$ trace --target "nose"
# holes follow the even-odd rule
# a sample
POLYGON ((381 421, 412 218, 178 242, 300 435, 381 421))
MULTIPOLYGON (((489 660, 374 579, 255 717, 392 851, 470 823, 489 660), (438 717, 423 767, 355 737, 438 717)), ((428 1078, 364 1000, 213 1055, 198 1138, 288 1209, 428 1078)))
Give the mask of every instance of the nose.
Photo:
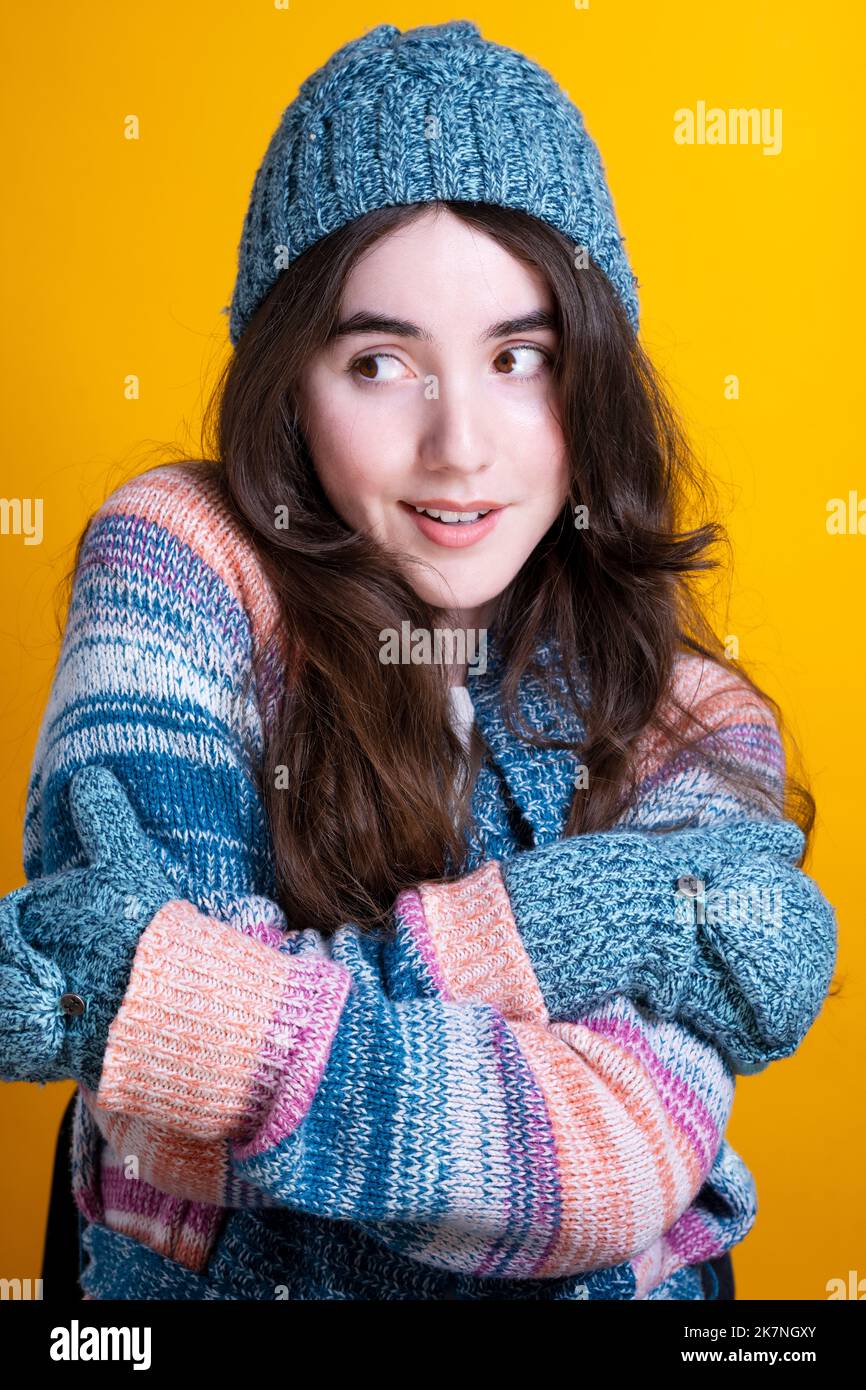
POLYGON ((430 473, 443 474, 451 473, 468 475, 488 470, 495 459, 495 422, 490 415, 490 407, 479 390, 467 381, 461 381, 452 373, 446 383, 441 377, 434 380, 435 391, 423 401, 423 426, 419 434, 418 452, 420 464, 430 473))

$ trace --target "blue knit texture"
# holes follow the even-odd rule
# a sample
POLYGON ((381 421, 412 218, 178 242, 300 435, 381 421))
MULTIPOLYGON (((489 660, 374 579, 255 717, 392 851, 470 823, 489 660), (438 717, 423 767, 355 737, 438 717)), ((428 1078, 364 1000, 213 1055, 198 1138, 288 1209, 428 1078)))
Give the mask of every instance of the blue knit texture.
POLYGON ((110 1025, 123 999, 139 937, 158 909, 177 895, 160 869, 120 783, 107 768, 89 766, 79 769, 70 781, 69 802, 72 823, 90 866, 64 870, 26 884, 0 900, 0 1079, 44 1082, 72 1079, 97 1089, 110 1025), (85 1006, 81 1014, 68 1014, 59 1006, 62 994, 77 994, 85 1006))
POLYGON ((697 828, 662 835, 631 829, 572 837, 502 863, 512 909, 553 1018, 578 1019, 586 1006, 620 992, 647 1003, 660 1018, 677 1018, 716 1042, 734 1073, 749 1074, 795 1052, 818 1015, 830 984, 836 956, 836 915, 815 882, 798 868, 805 842, 802 830, 790 820, 741 821, 717 829, 697 828), (699 879, 703 887, 693 900, 683 896, 676 885, 686 876, 699 879), (581 953, 568 952, 568 936, 579 921, 581 953))
POLYGON ((238 271, 229 313, 229 337, 235 345, 285 267, 318 240, 375 208, 441 200, 466 200, 520 209, 551 225, 588 251, 612 285, 635 331, 639 322, 637 280, 629 266, 599 151, 586 129, 581 112, 546 70, 519 52, 484 39, 473 21, 463 20, 405 30, 384 23, 338 49, 323 66, 308 77, 284 113, 255 176, 238 251, 238 271))

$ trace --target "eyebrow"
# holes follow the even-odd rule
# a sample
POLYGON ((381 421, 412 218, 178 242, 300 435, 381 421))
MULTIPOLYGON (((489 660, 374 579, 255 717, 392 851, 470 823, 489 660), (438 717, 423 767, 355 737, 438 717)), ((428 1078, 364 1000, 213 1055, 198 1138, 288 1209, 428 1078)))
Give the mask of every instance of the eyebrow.
MULTIPOLYGON (((435 341, 430 331, 409 321, 364 310, 360 310, 338 323, 328 336, 329 341, 348 335, 374 332, 417 339, 427 342, 435 341)), ((479 338, 479 343, 520 333, 548 329, 557 330, 559 326, 557 316, 545 310, 537 310, 524 315, 502 320, 491 325, 479 338)))

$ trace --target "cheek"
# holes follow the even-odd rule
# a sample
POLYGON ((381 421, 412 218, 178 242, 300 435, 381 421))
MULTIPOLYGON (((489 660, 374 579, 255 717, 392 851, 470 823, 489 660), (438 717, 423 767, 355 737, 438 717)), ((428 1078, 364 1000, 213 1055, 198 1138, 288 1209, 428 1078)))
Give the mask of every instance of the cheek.
POLYGON ((553 386, 546 390, 516 384, 503 390, 498 397, 490 401, 500 438, 517 442, 521 455, 548 472, 555 472, 565 455, 565 442, 560 420, 559 402, 553 386))
POLYGON ((347 525, 362 531, 375 524, 378 502, 383 486, 381 473, 377 473, 372 463, 359 456, 356 450, 343 450, 334 440, 326 452, 313 458, 314 466, 321 485, 333 508, 347 525))
POLYGON ((543 434, 540 430, 530 447, 532 452, 527 451, 528 475, 531 479, 531 502, 532 526, 539 539, 560 514, 567 503, 571 485, 571 470, 564 439, 558 429, 552 426, 543 434))
POLYGON ((509 452, 523 474, 532 480, 532 488, 538 499, 540 508, 546 511, 555 510, 564 503, 570 488, 570 466, 565 439, 559 424, 548 408, 539 409, 525 429, 512 431, 509 452))
POLYGON ((405 432, 391 425, 388 419, 370 409, 352 393, 345 391, 330 378, 319 390, 310 392, 307 418, 309 422, 308 439, 317 474, 331 499, 356 503, 367 497, 373 497, 388 489, 389 480, 397 471, 401 440, 405 449, 405 432))
POLYGON ((549 491, 555 495, 559 504, 564 502, 569 492, 571 480, 571 464, 568 454, 567 442, 560 422, 558 401, 552 395, 546 403, 542 419, 539 423, 538 434, 539 445, 538 466, 543 472, 549 491))

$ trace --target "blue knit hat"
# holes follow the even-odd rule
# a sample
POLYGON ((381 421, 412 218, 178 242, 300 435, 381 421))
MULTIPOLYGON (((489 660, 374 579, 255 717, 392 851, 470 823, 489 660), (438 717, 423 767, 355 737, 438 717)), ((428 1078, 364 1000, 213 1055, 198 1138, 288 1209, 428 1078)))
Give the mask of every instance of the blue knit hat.
POLYGON ((287 264, 322 237, 374 208, 437 200, 467 200, 518 208, 552 225, 588 251, 614 287, 635 330, 638 326, 637 280, 630 270, 598 151, 578 110, 548 72, 519 52, 484 39, 473 21, 461 20, 402 31, 392 24, 380 24, 337 50, 323 66, 308 77, 285 112, 257 171, 239 245, 238 272, 229 312, 229 335, 234 346, 287 264))

